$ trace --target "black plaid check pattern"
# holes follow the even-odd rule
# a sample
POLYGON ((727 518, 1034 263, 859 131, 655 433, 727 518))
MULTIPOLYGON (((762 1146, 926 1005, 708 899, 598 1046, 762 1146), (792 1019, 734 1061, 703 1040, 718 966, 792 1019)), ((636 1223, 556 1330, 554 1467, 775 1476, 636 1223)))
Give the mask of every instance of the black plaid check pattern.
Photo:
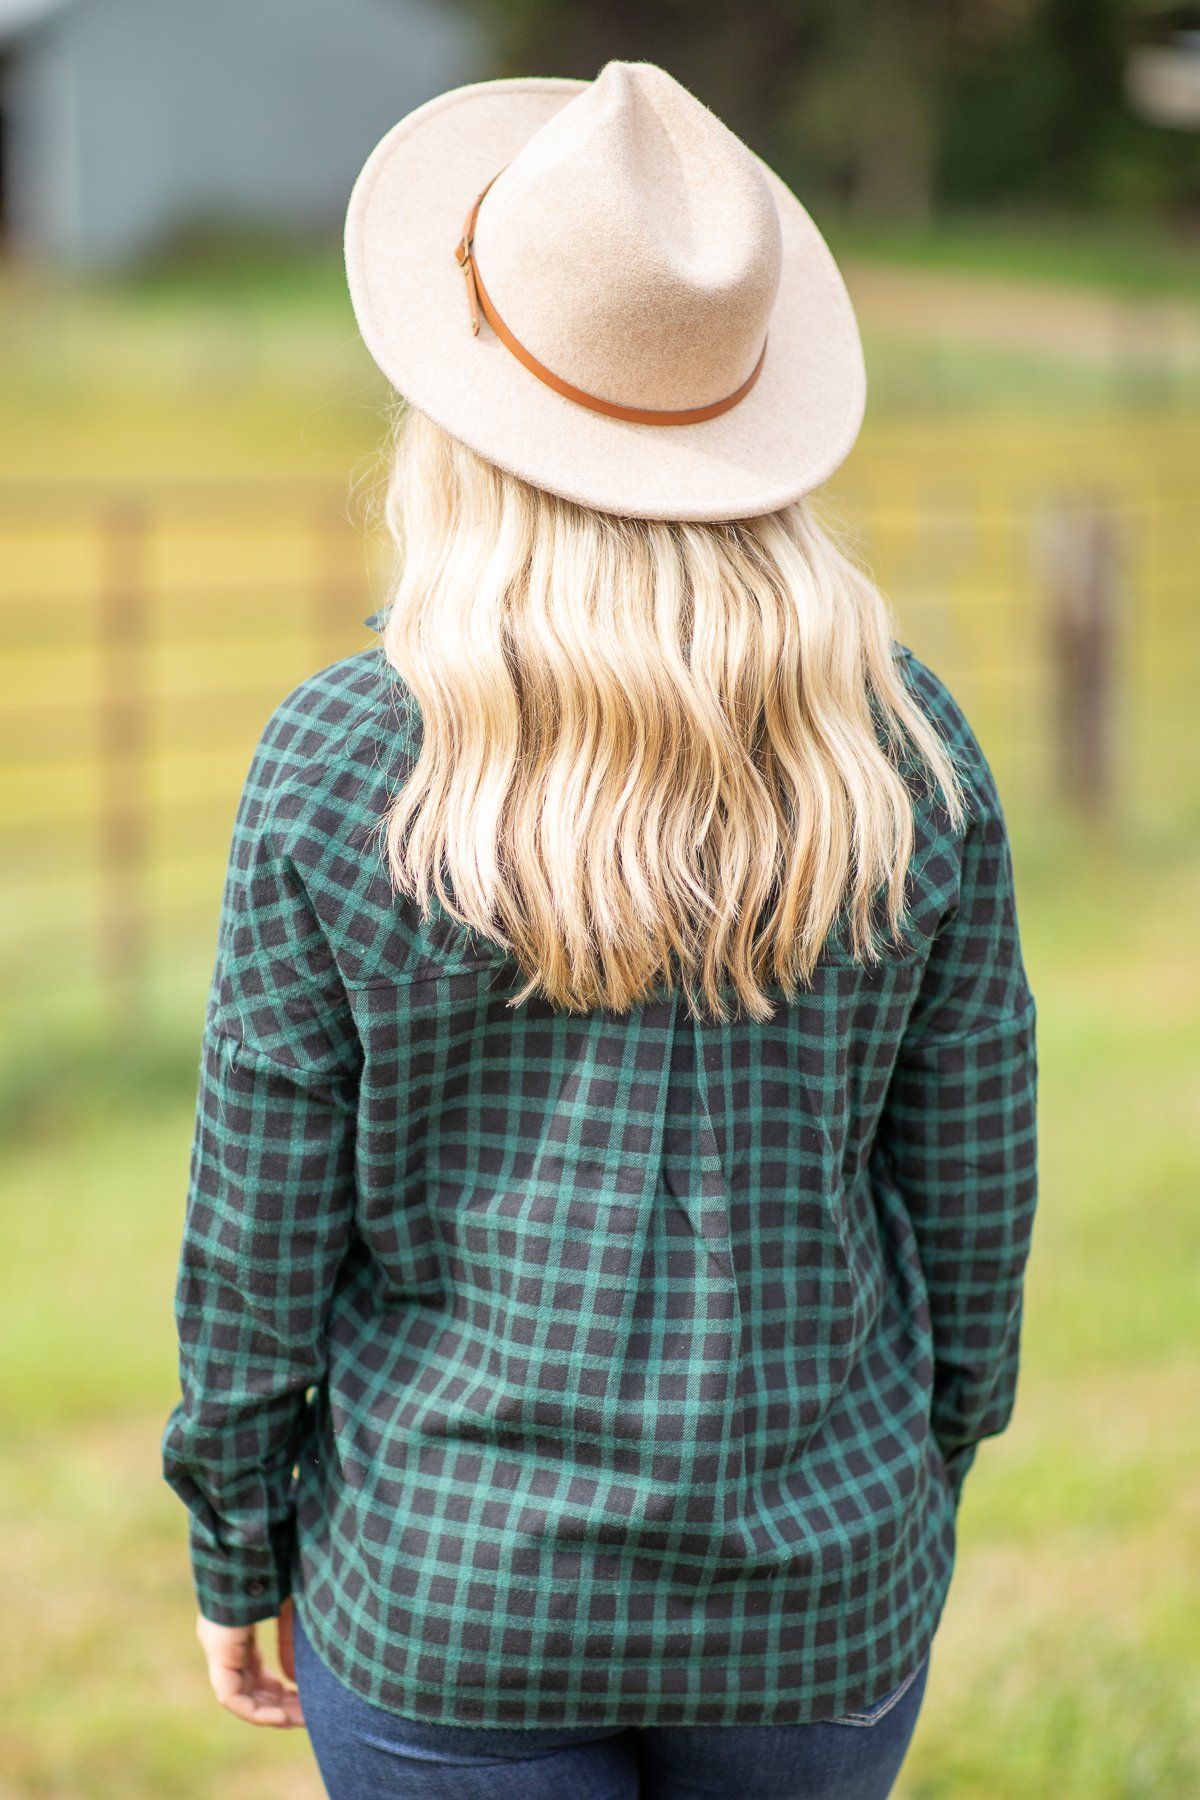
POLYGON ((538 1001, 505 1007, 514 969, 498 949, 394 897, 372 832, 421 730, 412 703, 376 645, 308 679, 276 709, 257 746, 237 814, 206 1024, 176 1303, 182 1394, 162 1433, 163 1476, 186 1503, 196 1595, 207 1618, 235 1625, 273 1616, 289 1590, 322 1656, 363 1698, 415 1718, 482 1725, 805 1722, 863 1710, 914 1670, 933 1637, 951 1577, 957 1497, 979 1439, 1004 1429, 1015 1398, 1022 1288, 1036 1198, 1035 1008, 1021 957, 1006 827, 990 770, 968 722, 941 681, 902 644, 896 662, 947 739, 966 777, 973 817, 959 833, 921 782, 904 946, 876 967, 855 966, 835 932, 811 985, 766 1021, 697 1019, 665 990, 630 1014, 565 1015, 538 1001))

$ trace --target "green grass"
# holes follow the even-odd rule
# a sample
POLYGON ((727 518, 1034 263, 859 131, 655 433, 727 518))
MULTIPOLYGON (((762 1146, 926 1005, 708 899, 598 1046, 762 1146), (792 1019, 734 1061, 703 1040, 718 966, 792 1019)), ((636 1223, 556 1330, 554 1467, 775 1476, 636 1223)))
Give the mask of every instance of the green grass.
MULTIPOLYGON (((1046 212, 1033 209, 950 209, 923 224, 863 218, 814 199, 811 210, 837 254, 942 271, 968 272, 985 278, 1007 277, 1128 294, 1200 299, 1200 244, 1194 235, 1147 211, 1046 212)), ((214 232, 160 258, 142 270, 94 287, 149 308, 162 302, 172 307, 181 297, 203 302, 236 291, 250 307, 271 312, 282 301, 320 307, 341 307, 344 293, 339 247, 332 241, 323 249, 302 248, 281 235, 273 241, 214 232)))

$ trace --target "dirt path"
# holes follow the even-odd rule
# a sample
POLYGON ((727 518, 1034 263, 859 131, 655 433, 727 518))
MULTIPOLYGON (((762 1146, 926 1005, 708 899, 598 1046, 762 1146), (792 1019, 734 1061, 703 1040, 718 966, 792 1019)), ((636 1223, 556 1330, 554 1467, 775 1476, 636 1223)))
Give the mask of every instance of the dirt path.
POLYGON ((1168 366, 1181 373, 1200 369, 1200 306, 1176 299, 1107 294, 1092 290, 959 271, 911 269, 846 259, 845 277, 865 327, 880 333, 992 349, 1003 349, 1084 363, 1101 364, 1132 360, 1151 366, 1168 366))

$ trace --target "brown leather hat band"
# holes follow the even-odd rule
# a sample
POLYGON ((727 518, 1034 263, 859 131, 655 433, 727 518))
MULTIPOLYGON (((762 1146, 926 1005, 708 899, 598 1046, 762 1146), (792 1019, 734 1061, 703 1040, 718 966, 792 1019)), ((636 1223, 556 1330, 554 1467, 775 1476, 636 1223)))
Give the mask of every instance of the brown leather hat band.
POLYGON ((526 368, 558 393, 593 410, 634 423, 668 425, 698 422, 722 414, 738 402, 752 388, 763 366, 767 345, 766 337, 754 368, 736 390, 720 399, 698 407, 681 409, 645 409, 613 402, 580 389, 548 369, 516 337, 500 317, 481 280, 473 252, 473 236, 480 203, 500 171, 498 170, 474 201, 468 213, 454 256, 464 272, 470 309, 472 334, 478 334, 481 311, 497 337, 526 368))

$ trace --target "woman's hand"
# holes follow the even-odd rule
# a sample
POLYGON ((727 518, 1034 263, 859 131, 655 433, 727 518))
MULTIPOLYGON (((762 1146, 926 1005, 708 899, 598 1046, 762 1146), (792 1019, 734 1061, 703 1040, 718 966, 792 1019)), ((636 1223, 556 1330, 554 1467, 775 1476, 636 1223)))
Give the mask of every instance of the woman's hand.
MULTIPOLYGON (((304 1726, 298 1691, 265 1667, 256 1640, 256 1625, 224 1626, 197 1615, 196 1633, 206 1657, 210 1683, 220 1704, 236 1716, 254 1725, 282 1728, 304 1726)), ((295 1681, 292 1628, 293 1604, 290 1595, 282 1604, 278 1620, 278 1652, 280 1664, 288 1681, 295 1681)))

